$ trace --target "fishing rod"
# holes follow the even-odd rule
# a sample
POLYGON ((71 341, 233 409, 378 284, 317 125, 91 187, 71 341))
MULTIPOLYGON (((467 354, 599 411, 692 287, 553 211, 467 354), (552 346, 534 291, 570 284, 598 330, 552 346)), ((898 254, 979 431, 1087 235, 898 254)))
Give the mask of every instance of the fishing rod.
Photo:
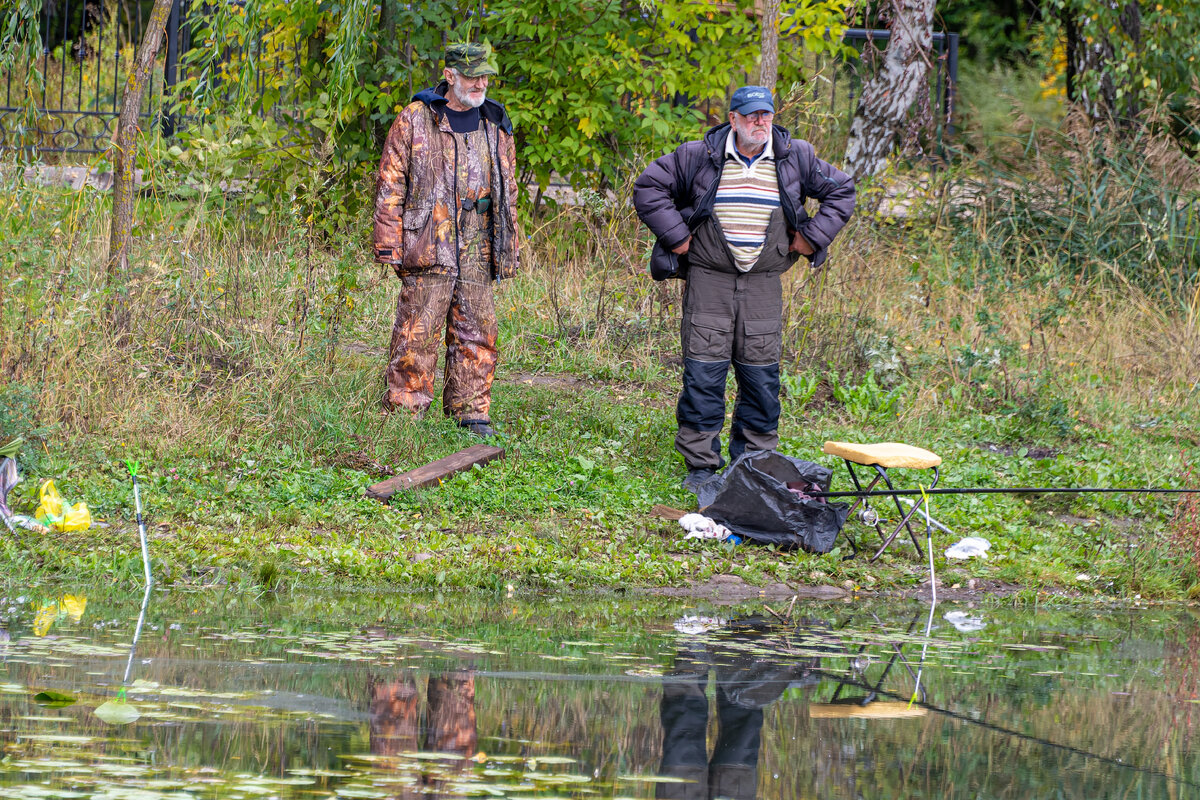
POLYGON ((1177 494, 1200 493, 1200 489, 1177 489, 1142 487, 1134 488, 1044 487, 981 487, 977 488, 958 488, 902 489, 813 492, 804 492, 810 498, 860 498, 932 495, 1013 494, 1082 493, 1132 493, 1177 494))

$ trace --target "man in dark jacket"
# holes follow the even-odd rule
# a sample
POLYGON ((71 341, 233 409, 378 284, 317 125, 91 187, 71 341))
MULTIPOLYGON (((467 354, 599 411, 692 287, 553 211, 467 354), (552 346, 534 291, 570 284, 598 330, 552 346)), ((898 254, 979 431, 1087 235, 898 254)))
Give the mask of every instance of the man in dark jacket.
POLYGON ((634 199, 637 214, 658 238, 650 269, 656 278, 685 278, 682 327, 683 385, 677 407, 676 449, 682 454, 688 471, 683 484, 694 492, 723 466, 720 438, 725 416, 725 381, 732 360, 738 387, 729 444, 731 461, 747 450, 770 450, 778 445, 779 375, 782 341, 782 275, 803 255, 815 270, 823 265, 829 244, 850 218, 856 198, 852 178, 817 157, 809 142, 792 139, 788 131, 774 124, 774 99, 765 87, 745 86, 733 93, 728 123, 712 128, 701 141, 689 142, 653 162, 636 181, 634 199), (807 215, 804 204, 810 197, 820 203, 816 216, 807 215))
POLYGON ((392 265, 402 283, 392 335, 383 406, 386 411, 424 412, 432 402, 441 330, 446 328, 446 359, 443 410, 461 425, 484 438, 495 435, 490 418, 490 393, 497 357, 497 326, 491 282, 516 275, 520 237, 516 211, 515 156, 512 125, 503 107, 486 97, 489 76, 497 73, 489 44, 453 43, 446 50, 443 83, 418 93, 394 121, 384 145, 378 176, 373 237, 376 261, 392 265))

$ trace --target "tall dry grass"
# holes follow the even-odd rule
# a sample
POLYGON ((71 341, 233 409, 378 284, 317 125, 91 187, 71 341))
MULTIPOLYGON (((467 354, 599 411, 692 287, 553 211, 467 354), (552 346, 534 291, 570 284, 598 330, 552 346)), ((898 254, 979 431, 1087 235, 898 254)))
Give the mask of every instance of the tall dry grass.
MULTIPOLYGON (((227 445, 278 440, 316 449, 372 430, 396 292, 394 281, 371 262, 365 245, 369 220, 338 241, 316 239, 284 203, 266 216, 218 194, 181 200, 164 191, 141 197, 129 289, 134 310, 132 342, 118 348, 106 334, 102 317, 108 199, 102 194, 34 185, 11 167, 2 173, 6 208, 0 256, 14 268, 1 288, 0 375, 27 393, 23 425, 58 425, 68 432, 161 442, 227 445)), ((1076 234, 1021 225, 1059 210, 1085 221, 1088 212, 1047 173, 1012 182, 971 163, 935 182, 895 173, 874 187, 863 187, 859 213, 835 244, 827 270, 815 275, 801 265, 785 276, 785 371, 860 377, 887 357, 908 394, 907 419, 939 419, 952 395, 962 410, 1028 407, 1062 400, 1073 419, 1172 414, 1195 428, 1196 375, 1200 373, 1200 285, 1159 252, 1151 270, 1110 256, 1138 252, 1135 240, 1111 251, 1063 255, 1055 248, 1087 241, 1076 234), (1036 178, 1037 196, 1019 195, 1036 178)), ((651 239, 635 218, 628 184, 605 196, 595 192, 528 218, 524 274, 496 290, 503 338, 500 378, 533 370, 674 388, 678 358, 679 282, 654 283, 645 272, 651 239)), ((1145 196, 1153 173, 1143 172, 1123 197, 1145 196)), ((15 400, 4 413, 16 424, 15 400)))

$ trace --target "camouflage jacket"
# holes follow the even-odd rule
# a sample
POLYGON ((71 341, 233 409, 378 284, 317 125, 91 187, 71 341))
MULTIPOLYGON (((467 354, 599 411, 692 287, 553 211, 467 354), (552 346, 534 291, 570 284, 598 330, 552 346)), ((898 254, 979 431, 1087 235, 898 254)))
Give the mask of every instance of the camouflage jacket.
MULTIPOLYGON (((375 204, 373 241, 376 261, 392 264, 398 273, 456 274, 458 251, 457 233, 458 205, 455 193, 456 143, 444 111, 446 86, 444 82, 435 88, 424 90, 396 118, 385 141, 378 176, 375 204)), ((515 151, 511 122, 502 105, 487 99, 480 110, 492 155, 491 270, 494 278, 510 278, 517 272, 520 237, 516 206, 515 151)))

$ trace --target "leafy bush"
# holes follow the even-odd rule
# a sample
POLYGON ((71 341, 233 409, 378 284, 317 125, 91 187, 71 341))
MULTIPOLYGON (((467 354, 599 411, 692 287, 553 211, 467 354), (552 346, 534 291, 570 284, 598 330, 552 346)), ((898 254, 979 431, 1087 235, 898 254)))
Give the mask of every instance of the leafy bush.
MULTIPOLYGON (((387 128, 416 92, 440 80, 442 55, 446 38, 489 38, 496 47, 500 72, 491 93, 505 104, 515 124, 522 186, 534 183, 544 191, 554 175, 576 187, 605 188, 619 182, 631 167, 697 133, 706 123, 706 111, 722 118, 727 91, 756 70, 760 31, 748 0, 735 4, 704 0, 590 4, 564 0, 496 0, 488 4, 480 31, 474 1, 418 4, 282 0, 216 5, 195 0, 193 41, 201 43, 188 54, 187 78, 179 84, 178 109, 183 116, 207 119, 209 124, 184 130, 177 160, 193 152, 221 152, 219 180, 249 188, 246 198, 259 207, 269 197, 287 197, 297 205, 300 219, 315 215, 317 229, 358 226, 371 193, 336 192, 371 175, 387 128), (341 210, 326 200, 347 197, 341 210)), ((793 31, 781 43, 780 86, 800 80, 808 66, 798 53, 842 53, 845 0, 784 4, 784 29, 793 31)))

